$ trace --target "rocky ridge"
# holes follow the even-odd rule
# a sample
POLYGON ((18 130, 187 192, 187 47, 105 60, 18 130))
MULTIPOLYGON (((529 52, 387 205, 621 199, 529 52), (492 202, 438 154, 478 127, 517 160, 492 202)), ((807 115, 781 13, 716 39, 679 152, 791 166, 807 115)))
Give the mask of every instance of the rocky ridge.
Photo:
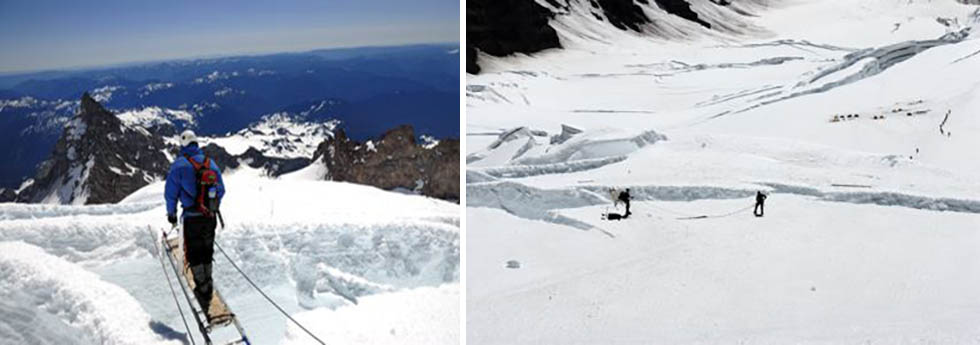
POLYGON ((459 201, 459 141, 455 139, 443 139, 432 145, 420 145, 416 139, 413 126, 403 125, 384 133, 379 139, 362 143, 348 138, 342 129, 338 129, 333 137, 322 142, 313 157, 314 164, 323 164, 326 172, 323 178, 327 180, 341 181, 372 185, 383 189, 394 190, 405 190, 432 197, 459 201))
MULTIPOLYGON (((387 132, 379 140, 359 143, 349 139, 343 130, 337 129, 338 121, 306 122, 285 114, 273 114, 245 129, 225 137, 200 139, 204 151, 225 171, 232 171, 245 166, 263 171, 267 176, 275 177, 302 169, 312 164, 323 164, 327 173, 321 179, 366 184, 389 190, 405 190, 424 195, 451 200, 459 200, 459 141, 454 139, 436 141, 426 138, 427 143, 418 143, 412 126, 401 126, 387 132)), ((175 138, 178 128, 193 124, 193 119, 181 113, 158 109, 114 114, 106 109, 87 92, 82 97, 77 113, 67 123, 49 158, 40 164, 34 177, 25 182, 18 192, 10 189, 0 190, 0 202, 79 204, 115 203, 145 185, 164 178, 174 157, 178 156, 179 148, 175 138)))
POLYGON ((78 112, 67 124, 49 159, 41 163, 34 178, 26 182, 26 186, 18 193, 16 200, 22 202, 51 202, 65 204, 91 204, 114 203, 147 184, 164 176, 170 164, 166 155, 167 147, 162 138, 140 127, 128 126, 114 114, 108 111, 87 93, 82 96, 78 112))

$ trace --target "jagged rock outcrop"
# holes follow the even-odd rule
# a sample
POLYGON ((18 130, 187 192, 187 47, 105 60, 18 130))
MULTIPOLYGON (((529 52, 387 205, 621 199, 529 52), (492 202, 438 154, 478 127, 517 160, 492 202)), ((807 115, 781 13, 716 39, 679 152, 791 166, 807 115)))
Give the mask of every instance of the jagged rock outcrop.
MULTIPOLYGON (((700 19, 698 14, 692 10, 689 2, 685 0, 654 0, 660 8, 669 13, 683 18, 696 23, 706 28, 711 28, 711 24, 701 19, 700 19)), ((726 6, 730 4, 726 1, 719 2, 712 2, 717 5, 726 6)), ((640 0, 645 4, 646 0, 640 0)))
MULTIPOLYGON (((224 148, 213 143, 210 143, 201 148, 204 153, 214 161, 222 171, 240 168, 240 163, 236 156, 229 154, 224 148)), ((175 148, 176 153, 180 148, 175 148)))
MULTIPOLYGON (((618 29, 639 32, 653 32, 646 29, 647 24, 656 24, 646 11, 662 11, 695 23, 708 29, 712 29, 712 25, 693 10, 689 0, 544 0, 543 4, 535 0, 472 0, 467 2, 467 73, 476 74, 482 70, 478 62, 480 52, 494 56, 505 56, 517 53, 533 53, 552 48, 561 48, 558 33, 551 24, 551 20, 560 20, 562 16, 575 15, 575 6, 582 8, 598 21, 607 22, 618 29)), ((711 5, 726 7, 731 5, 730 0, 709 0, 711 5)))
MULTIPOLYGON (((596 2, 592 2, 592 6, 596 8, 600 6, 609 22, 614 26, 622 30, 630 30, 639 32, 643 31, 640 26, 644 24, 650 23, 650 19, 644 14, 642 8, 637 5, 631 0, 596 0, 596 2)), ((647 0, 636 0, 641 3, 647 4, 647 0)))
POLYGON ((286 158, 268 157, 253 147, 251 147, 245 152, 237 157, 253 168, 263 169, 269 175, 274 177, 301 169, 309 165, 312 161, 308 158, 286 158))
POLYGON ((557 32, 549 25, 549 21, 554 15, 551 11, 532 0, 469 0, 467 4, 466 12, 467 20, 467 73, 478 74, 481 68, 477 65, 477 49, 487 54, 495 56, 504 56, 516 53, 532 53, 547 49, 560 47, 557 32))
POLYGON ((444 139, 431 146, 423 146, 416 142, 414 130, 411 126, 404 125, 388 131, 380 139, 361 143, 348 138, 342 129, 336 130, 333 137, 326 140, 320 145, 314 155, 314 164, 323 164, 327 170, 324 179, 370 185, 385 189, 405 189, 431 197, 459 201, 459 141, 454 139, 444 139))
POLYGON ((9 189, 1 188, 0 189, 0 203, 9 202, 14 202, 16 199, 17 195, 15 191, 9 189))
POLYGON ((33 180, 16 198, 21 202, 43 202, 67 204, 97 204, 118 202, 131 193, 157 179, 164 178, 170 163, 164 153, 168 149, 162 138, 152 134, 143 128, 127 126, 114 114, 108 111, 87 93, 82 95, 78 113, 68 122, 49 159, 41 163, 33 180))
POLYGON ((210 143, 202 148, 206 155, 215 161, 221 170, 237 169, 243 164, 247 165, 252 168, 263 170, 268 176, 275 177, 301 169, 309 165, 312 161, 308 158, 291 158, 269 157, 254 147, 250 147, 243 153, 239 155, 231 155, 222 147, 213 143, 210 143))

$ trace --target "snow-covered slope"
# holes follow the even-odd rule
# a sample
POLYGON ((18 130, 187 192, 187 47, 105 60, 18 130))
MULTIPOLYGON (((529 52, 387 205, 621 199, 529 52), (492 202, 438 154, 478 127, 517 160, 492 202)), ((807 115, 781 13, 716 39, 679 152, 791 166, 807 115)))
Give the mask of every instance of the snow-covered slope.
POLYGON ((233 134, 219 137, 213 137, 206 139, 207 142, 214 143, 222 147, 232 155, 240 155, 250 148, 255 148, 268 157, 281 158, 307 158, 311 159, 319 144, 331 136, 340 121, 314 122, 302 121, 302 115, 293 115, 286 113, 276 113, 264 116, 261 120, 233 134))
POLYGON ((178 124, 181 128, 188 127, 192 127, 196 124, 195 115, 185 110, 176 110, 152 106, 120 112, 117 116, 125 124, 131 126, 141 126, 149 129, 156 127, 175 127, 170 131, 175 132, 178 124))
POLYGON ((63 259, 47 254, 42 248, 21 242, 1 242, 0 270, 4 277, 0 290, 5 292, 5 301, 34 305, 33 313, 48 315, 47 323, 35 326, 16 318, 4 318, 5 327, 11 339, 19 339, 31 344, 36 343, 34 337, 42 339, 57 335, 31 334, 34 327, 50 327, 64 323, 82 332, 75 332, 83 338, 70 340, 75 343, 132 344, 147 344, 164 343, 161 336, 153 333, 150 328, 150 316, 140 307, 138 302, 121 287, 105 282, 95 274, 63 259), (11 328, 21 328, 21 332, 11 328))
MULTIPOLYGON (((218 230, 217 241, 239 266, 290 313, 295 314, 319 337, 329 343, 349 343, 368 338, 398 343, 458 343, 458 337, 459 227, 458 205, 430 198, 389 192, 366 186, 321 181, 275 180, 259 177, 262 173, 245 168, 225 177, 228 193, 221 207, 228 227, 218 230), (404 308, 423 296, 428 302, 423 306, 404 308), (360 299, 361 304, 353 305, 346 298, 360 299)), ((55 335, 37 333, 34 329, 70 330, 79 334, 79 343, 126 344, 154 344, 182 338, 184 330, 156 256, 150 229, 157 232, 166 225, 162 200, 163 183, 157 182, 138 191, 116 205, 83 206, 0 204, 0 270, 5 278, 0 285, 0 298, 6 301, 0 321, 0 333, 6 339, 43 339, 39 343, 59 343, 55 335), (25 329, 24 320, 5 315, 29 315, 44 324, 25 329)), ((287 330, 287 321, 253 290, 222 256, 215 256, 215 282, 255 344, 288 344, 309 342, 298 330, 287 330)), ((214 332, 215 339, 229 338, 228 329, 214 332)))
MULTIPOLYGON (((980 48, 979 7, 954 1, 878 0, 773 1, 740 18, 747 30, 724 32, 690 23, 669 27, 679 35, 619 29, 576 14, 584 6, 551 20, 565 49, 501 58, 481 55, 482 73, 467 78, 468 340, 472 343, 863 343, 968 343, 977 339, 973 316, 980 308, 969 296, 980 284, 975 245, 980 242, 980 162, 974 148, 980 147, 980 48), (633 216, 620 222, 601 220, 603 213, 617 212, 608 189, 629 187, 634 197, 633 216), (771 193, 763 219, 749 215, 758 190, 771 193), (504 267, 513 259, 521 268, 504 267)), ((699 3, 691 0, 693 10, 710 23, 720 22, 699 3)))

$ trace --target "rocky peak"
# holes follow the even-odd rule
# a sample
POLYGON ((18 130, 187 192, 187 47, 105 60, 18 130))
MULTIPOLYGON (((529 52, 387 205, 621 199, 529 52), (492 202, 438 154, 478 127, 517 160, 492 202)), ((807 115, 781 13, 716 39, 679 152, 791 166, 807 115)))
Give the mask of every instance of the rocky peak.
POLYGON ((389 146, 397 148, 416 145, 416 141, 414 135, 414 130, 412 126, 408 125, 401 125, 393 129, 386 131, 382 136, 379 142, 379 146, 389 146))
POLYGON ((15 201, 17 196, 16 192, 12 190, 3 188, 0 188, 0 203, 11 202, 15 201))
POLYGON ((459 140, 445 139, 430 148, 418 145, 413 127, 405 124, 385 132, 380 138, 361 143, 348 138, 342 129, 335 130, 334 135, 321 143, 314 155, 314 164, 323 164, 327 171, 323 178, 327 180, 342 181, 370 185, 389 190, 405 190, 433 197, 450 200, 459 200, 459 140))
POLYGON ((122 125, 122 122, 113 114, 105 109, 103 106, 90 96, 88 92, 82 94, 80 110, 78 115, 83 122, 90 126, 111 127, 117 127, 122 125))
POLYGON ((143 128, 126 125, 114 114, 107 110, 87 93, 82 96, 78 113, 67 123, 62 134, 48 159, 40 164, 32 183, 17 196, 17 201, 71 204, 96 204, 117 202, 134 191, 165 175, 170 164, 164 153, 167 148, 162 138, 152 134, 143 128))

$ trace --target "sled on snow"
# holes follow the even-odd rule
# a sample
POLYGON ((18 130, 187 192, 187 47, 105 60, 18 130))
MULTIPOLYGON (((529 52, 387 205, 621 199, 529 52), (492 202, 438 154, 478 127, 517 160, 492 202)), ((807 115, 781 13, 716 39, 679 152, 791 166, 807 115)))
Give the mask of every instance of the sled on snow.
MULTIPOLYGON (((212 287, 212 295, 207 316, 203 311, 193 293, 195 286, 193 273, 184 258, 184 252, 181 248, 181 236, 168 238, 166 231, 162 231, 159 245, 155 244, 162 265, 163 257, 167 258, 184 296, 206 345, 214 345, 210 335, 212 331, 229 325, 233 325, 238 334, 239 338, 220 344, 231 345, 238 344, 251 345, 243 329, 236 316, 230 309, 216 287, 212 287), (165 251, 160 251, 160 244, 165 251)), ((150 229, 151 235, 156 236, 151 227, 150 229)), ((163 268, 169 284, 169 276, 163 268)), ((177 309, 182 310, 178 302, 177 309)), ((194 343, 192 337, 190 342, 194 343)), ((192 334, 188 334, 189 339, 192 334)))

